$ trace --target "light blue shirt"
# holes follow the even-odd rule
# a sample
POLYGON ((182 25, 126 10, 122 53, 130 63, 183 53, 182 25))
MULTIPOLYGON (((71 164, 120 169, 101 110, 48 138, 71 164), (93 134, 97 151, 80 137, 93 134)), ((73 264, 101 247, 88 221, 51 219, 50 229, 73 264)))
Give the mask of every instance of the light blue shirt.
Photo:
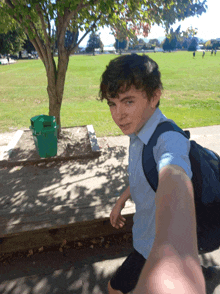
MULTIPOLYGON (((131 195, 136 207, 136 212, 133 219, 134 222, 132 230, 133 236, 133 245, 135 249, 147 259, 150 253, 155 237, 155 213, 156 209, 155 202, 155 193, 147 182, 142 165, 142 152, 144 144, 147 144, 158 124, 163 121, 169 121, 174 122, 171 120, 166 118, 162 113, 158 107, 155 112, 142 128, 138 135, 133 134, 129 135, 130 139, 129 154, 129 163, 128 167, 130 190, 131 195)), ((174 131, 164 132, 159 138, 156 145, 153 149, 153 152, 158 172, 166 165, 177 165, 183 168, 191 180, 192 176, 191 166, 189 158, 190 143, 189 140, 179 133, 174 131)))

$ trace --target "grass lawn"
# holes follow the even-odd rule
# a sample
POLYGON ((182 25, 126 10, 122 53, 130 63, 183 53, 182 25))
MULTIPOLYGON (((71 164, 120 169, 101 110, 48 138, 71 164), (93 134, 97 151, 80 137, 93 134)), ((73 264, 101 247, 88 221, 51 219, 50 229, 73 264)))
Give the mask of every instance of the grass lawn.
MULTIPOLYGON (((161 72, 164 89, 160 107, 166 116, 172 119, 182 128, 204 126, 220 124, 220 52, 215 56, 211 56, 211 52, 206 52, 205 58, 202 60, 202 52, 197 52, 194 60, 191 52, 176 52, 174 53, 153 53, 147 54, 151 57, 158 63, 161 72)), ((61 122, 63 127, 92 124, 98 137, 104 136, 123 135, 120 130, 114 123, 111 117, 109 109, 106 103, 97 101, 101 74, 110 60, 116 57, 115 55, 107 55, 87 56, 75 55, 70 58, 67 74, 63 101, 61 111, 61 122)), ((48 114, 49 103, 46 88, 47 84, 44 66, 40 60, 24 60, 8 66, 0 66, 0 132, 10 131, 13 128, 28 128, 30 125, 30 118, 36 115, 43 114, 48 114)))

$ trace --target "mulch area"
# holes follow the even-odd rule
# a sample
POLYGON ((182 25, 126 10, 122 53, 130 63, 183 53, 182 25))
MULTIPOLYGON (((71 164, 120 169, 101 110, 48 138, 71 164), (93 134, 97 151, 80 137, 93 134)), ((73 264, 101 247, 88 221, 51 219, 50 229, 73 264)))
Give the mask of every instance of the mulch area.
MULTIPOLYGON (((50 158, 44 159, 44 161, 49 160, 66 159, 76 157, 80 158, 84 156, 92 154, 91 144, 89 138, 88 132, 86 126, 79 126, 81 127, 62 128, 61 131, 60 136, 57 141, 57 155, 50 158)), ((24 130, 24 131, 19 141, 13 150, 9 158, 8 162, 38 161, 42 160, 37 151, 34 141, 34 137, 31 130, 24 130)), ((39 137, 35 136, 36 140, 39 137)))

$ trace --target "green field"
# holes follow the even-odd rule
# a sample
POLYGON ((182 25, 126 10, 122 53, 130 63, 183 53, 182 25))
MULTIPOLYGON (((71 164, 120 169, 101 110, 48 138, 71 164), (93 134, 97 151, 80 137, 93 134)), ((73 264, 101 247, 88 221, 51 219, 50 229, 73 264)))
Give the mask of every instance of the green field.
MULTIPOLYGON (((194 60, 191 52, 175 52, 173 53, 153 53, 147 54, 151 57, 158 63, 161 72, 164 89, 160 106, 161 109, 167 117, 173 119, 181 128, 205 126, 220 124, 220 52, 215 56, 211 56, 210 52, 206 52, 206 56, 202 60, 202 52, 197 52, 194 60)), ((87 56, 75 55, 70 58, 67 74, 63 101, 61 111, 61 122, 63 127, 77 126, 88 124, 93 124, 97 137, 104 136, 121 135, 122 133, 112 120, 109 109, 106 103, 97 101, 101 74, 110 60, 116 57, 115 55, 107 55, 87 56)), ((47 84, 44 66, 40 60, 24 60, 12 65, 0 66, 0 132, 10 131, 13 129, 28 128, 30 124, 30 118, 36 115, 43 114, 48 114, 49 103, 46 88, 47 84)))

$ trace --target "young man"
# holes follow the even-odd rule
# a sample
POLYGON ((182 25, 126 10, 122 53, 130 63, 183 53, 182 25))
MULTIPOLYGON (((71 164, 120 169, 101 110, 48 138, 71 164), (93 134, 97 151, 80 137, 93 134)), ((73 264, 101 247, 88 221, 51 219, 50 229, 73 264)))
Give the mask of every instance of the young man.
POLYGON ((184 136, 176 132, 167 132, 161 135, 153 151, 158 171, 159 185, 156 193, 152 190, 145 177, 142 166, 142 152, 144 144, 147 144, 151 136, 159 123, 168 119, 164 116, 158 107, 160 101, 162 86, 158 65, 146 55, 141 56, 134 54, 118 57, 110 62, 102 76, 100 88, 100 100, 107 99, 113 119, 125 135, 129 135, 130 139, 128 173, 129 171, 129 186, 117 201, 110 215, 111 225, 117 229, 123 227, 126 220, 120 213, 130 195, 137 206, 132 230, 133 236, 133 250, 122 265, 108 283, 108 289, 110 294, 128 293, 132 291, 136 294, 146 293, 163 294, 168 293, 183 294, 205 294, 205 283, 198 255, 197 245, 196 224, 193 189, 191 181, 192 175, 189 157, 190 143, 184 136))

